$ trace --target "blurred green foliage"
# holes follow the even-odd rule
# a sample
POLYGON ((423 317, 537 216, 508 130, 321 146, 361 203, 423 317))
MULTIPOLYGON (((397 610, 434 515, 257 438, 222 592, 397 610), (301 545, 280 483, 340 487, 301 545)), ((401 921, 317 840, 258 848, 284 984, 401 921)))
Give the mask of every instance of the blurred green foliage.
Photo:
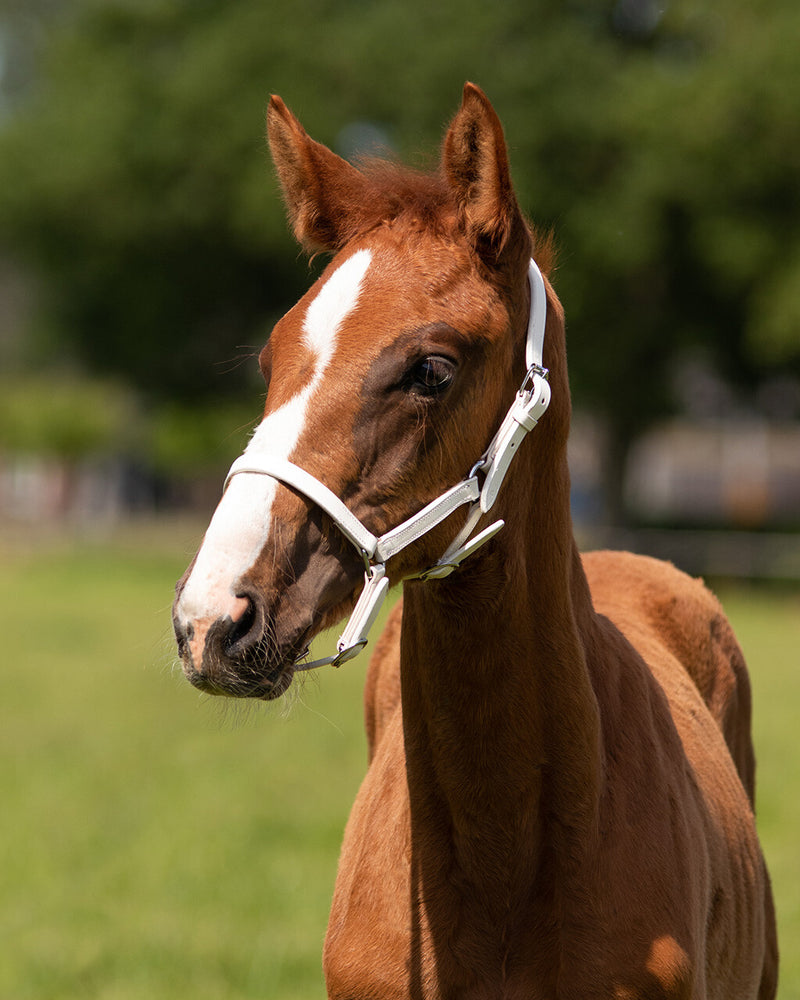
POLYGON ((130 449, 134 443, 133 401, 130 393, 119 386, 106 381, 72 378, 30 377, 0 380, 0 450, 9 453, 34 453, 74 460, 93 454, 109 454, 130 449))
POLYGON ((162 474, 176 476, 204 473, 220 474, 243 449, 248 435, 261 415, 257 407, 228 402, 218 405, 196 405, 168 402, 156 408, 149 416, 147 439, 147 455, 153 468, 162 474))
POLYGON ((225 399, 220 403, 195 404, 179 401, 162 401, 144 407, 139 395, 120 382, 74 374, 0 376, 0 454, 36 454, 73 462, 88 458, 119 456, 143 460, 153 472, 179 477, 194 474, 219 474, 243 449, 248 434, 261 414, 256 397, 241 403, 225 399))
POLYGON ((508 0, 491 6, 477 0, 405 1, 174 0, 5 0, 0 15, 6 50, 23 41, 20 11, 51 26, 30 46, 36 57, 28 88, 18 87, 0 126, 0 245, 40 275, 51 341, 98 371, 123 376, 152 398, 253 397, 258 369, 249 359, 309 280, 308 268, 290 241, 262 133, 268 93, 280 92, 315 137, 347 154, 353 129, 366 124, 406 160, 435 150, 467 78, 484 86, 504 122, 520 201, 535 223, 554 231, 562 253, 555 283, 567 310, 572 378, 577 399, 606 418, 621 452, 646 425, 675 406, 673 389, 688 351, 698 353, 730 379, 748 387, 781 371, 800 373, 800 70, 797 58, 800 8, 793 0, 722 0, 712 7, 687 0, 508 0))

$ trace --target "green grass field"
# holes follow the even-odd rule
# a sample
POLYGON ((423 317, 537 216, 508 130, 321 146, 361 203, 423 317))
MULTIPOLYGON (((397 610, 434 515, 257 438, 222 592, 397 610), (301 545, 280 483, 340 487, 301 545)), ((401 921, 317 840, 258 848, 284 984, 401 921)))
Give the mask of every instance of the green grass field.
MULTIPOLYGON (((134 532, 114 541, 29 546, 17 539, 0 545, 0 629, 3 639, 0 715, 0 1000, 243 1000, 250 997, 298 1000, 324 996, 320 955, 343 826, 366 762, 361 722, 361 694, 366 658, 308 679, 286 703, 242 708, 200 696, 184 681, 175 666, 169 618, 172 587, 199 536, 196 529, 166 526, 162 531, 134 532)), ((781 1000, 800 1000, 800 748, 796 742, 800 703, 800 595, 738 590, 722 593, 751 664, 755 691, 760 825, 778 901, 783 957, 781 1000)))

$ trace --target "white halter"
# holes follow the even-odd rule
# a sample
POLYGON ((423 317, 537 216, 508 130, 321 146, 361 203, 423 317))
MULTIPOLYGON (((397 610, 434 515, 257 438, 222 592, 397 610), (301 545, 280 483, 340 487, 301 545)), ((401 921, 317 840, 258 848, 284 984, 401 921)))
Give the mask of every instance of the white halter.
POLYGON ((444 578, 502 528, 505 523, 500 519, 470 539, 477 522, 493 505, 511 461, 520 443, 542 416, 550 401, 549 371, 541 366, 547 308, 544 282, 536 263, 531 259, 528 272, 531 300, 526 346, 527 373, 513 403, 492 442, 466 478, 404 522, 379 537, 368 530, 330 489, 300 467, 280 457, 243 455, 232 464, 225 482, 225 488, 234 475, 245 474, 267 475, 302 493, 329 515, 342 533, 360 552, 365 562, 365 585, 337 645, 337 654, 309 662, 297 662, 294 670, 305 670, 327 664, 339 665, 355 656, 367 643, 367 636, 378 614, 389 587, 385 564, 393 556, 428 532, 464 504, 470 504, 465 525, 436 564, 414 577, 423 580, 444 578))

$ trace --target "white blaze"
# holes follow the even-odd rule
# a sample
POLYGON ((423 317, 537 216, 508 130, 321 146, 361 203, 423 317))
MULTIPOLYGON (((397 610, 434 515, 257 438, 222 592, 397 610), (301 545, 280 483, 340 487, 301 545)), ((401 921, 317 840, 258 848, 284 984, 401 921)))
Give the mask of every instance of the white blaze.
MULTIPOLYGON (((205 630, 218 618, 234 614, 241 603, 235 595, 236 583, 254 564, 268 539, 271 523, 271 509, 278 483, 269 476, 240 474, 232 478, 211 520, 191 574, 182 592, 177 613, 184 623, 194 622, 203 625, 195 641, 204 642, 205 630)), ((308 308, 303 323, 303 343, 315 356, 312 376, 303 389, 277 410, 266 417, 256 430, 244 452, 251 455, 267 454, 289 459, 304 428, 308 405, 335 351, 338 331, 356 305, 364 277, 371 261, 371 252, 363 250, 354 254, 332 274, 308 308)))

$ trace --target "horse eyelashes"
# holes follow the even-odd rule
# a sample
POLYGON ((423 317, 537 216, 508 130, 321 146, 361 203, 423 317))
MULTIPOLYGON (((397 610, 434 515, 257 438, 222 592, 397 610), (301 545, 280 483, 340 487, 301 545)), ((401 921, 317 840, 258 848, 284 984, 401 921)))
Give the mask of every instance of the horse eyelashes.
POLYGON ((456 366, 451 360, 440 356, 428 356, 415 363, 405 376, 402 386, 405 390, 420 396, 431 398, 441 395, 449 388, 455 376, 456 366))

